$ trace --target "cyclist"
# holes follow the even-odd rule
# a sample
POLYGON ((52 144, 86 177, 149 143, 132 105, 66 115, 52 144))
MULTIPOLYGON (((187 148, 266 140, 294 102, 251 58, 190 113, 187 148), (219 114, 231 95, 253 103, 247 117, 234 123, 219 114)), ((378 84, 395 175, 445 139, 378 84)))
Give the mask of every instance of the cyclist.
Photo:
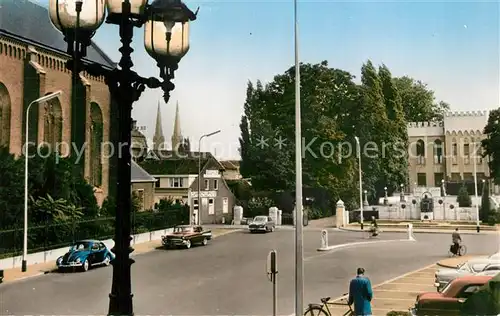
POLYGON ((354 315, 359 316, 365 316, 372 315, 371 306, 371 302, 373 295, 373 293, 370 280, 364 276, 365 270, 362 268, 358 268, 356 277, 350 281, 348 302, 348 306, 354 304, 354 315))
POLYGON ((371 226, 370 231, 372 234, 372 236, 377 236, 379 232, 378 231, 378 225, 376 220, 374 216, 372 216, 371 219, 371 226))
POLYGON ((454 255, 458 254, 460 243, 462 240, 458 228, 456 228, 454 232, 452 234, 452 241, 453 243, 451 247, 452 248, 451 251, 454 255))

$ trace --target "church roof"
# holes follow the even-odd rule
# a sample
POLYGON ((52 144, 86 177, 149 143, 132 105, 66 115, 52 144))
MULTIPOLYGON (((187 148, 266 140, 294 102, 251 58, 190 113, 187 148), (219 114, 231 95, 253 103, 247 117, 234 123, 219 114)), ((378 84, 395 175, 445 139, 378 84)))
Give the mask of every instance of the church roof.
MULTIPOLYGON (((61 53, 66 54, 67 44, 64 40, 64 36, 53 26, 50 20, 48 9, 44 7, 27 0, 0 0, 0 33, 28 43, 61 53)), ((87 49, 87 60, 115 69, 116 65, 93 41, 87 49)))

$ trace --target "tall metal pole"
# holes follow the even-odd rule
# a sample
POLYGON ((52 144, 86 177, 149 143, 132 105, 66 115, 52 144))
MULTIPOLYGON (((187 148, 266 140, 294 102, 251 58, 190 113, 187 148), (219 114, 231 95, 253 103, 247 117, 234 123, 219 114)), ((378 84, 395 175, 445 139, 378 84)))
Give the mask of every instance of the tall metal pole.
MULTIPOLYGON (((201 198, 200 194, 201 194, 201 148, 201 142, 203 138, 212 136, 221 132, 221 130, 217 130, 217 131, 207 134, 203 135, 199 138, 198 155, 198 212, 197 221, 198 225, 201 225, 201 212, 202 208, 201 198)), ((192 221, 190 216, 190 218, 190 224, 192 221)))
POLYGON ((297 0, 294 0, 294 17, 295 65, 295 131, 296 137, 295 141, 296 151, 296 218, 295 233, 296 241, 295 246, 296 250, 295 261, 296 266, 295 271, 295 315, 298 316, 302 315, 304 310, 303 305, 303 219, 302 190, 302 148, 301 125, 301 111, 300 98, 301 94, 300 89, 300 67, 299 58, 298 33, 297 0))
POLYGON ((28 148, 29 140, 28 136, 29 122, 29 111, 31 107, 35 102, 33 100, 28 106, 26 111, 25 132, 25 142, 24 146, 25 164, 24 176, 25 180, 24 187, 24 221, 23 244, 23 250, 22 265, 21 269, 23 273, 27 271, 27 259, 28 237, 28 148))
POLYGON ((357 147, 358 161, 359 183, 359 193, 360 213, 360 219, 361 229, 365 228, 364 227, 364 211, 362 183, 362 173, 361 154, 361 150, 359 137, 355 136, 356 143, 357 147))
POLYGON ((474 142, 473 164, 474 166, 474 179, 475 199, 476 217, 476 228, 477 232, 480 232, 479 211, 478 195, 477 180, 477 166, 476 159, 477 149, 476 142, 474 142))
POLYGON ((27 272, 28 234, 28 151, 29 139, 28 135, 29 129, 29 112, 33 104, 47 101, 54 98, 58 96, 62 93, 60 90, 55 92, 41 97, 31 102, 26 109, 25 122, 25 133, 24 154, 25 158, 24 179, 24 219, 23 242, 22 267, 21 268, 22 272, 27 272))
MULTIPOLYGON (((199 139, 198 154, 198 189, 198 193, 197 198, 198 196, 198 209, 197 216, 196 220, 198 225, 201 225, 201 218, 200 220, 201 215, 202 205, 201 200, 202 202, 201 195, 201 141, 205 136, 206 135, 202 135, 199 139)), ((190 225, 192 225, 193 221, 192 217, 193 215, 194 214, 190 214, 190 225)))

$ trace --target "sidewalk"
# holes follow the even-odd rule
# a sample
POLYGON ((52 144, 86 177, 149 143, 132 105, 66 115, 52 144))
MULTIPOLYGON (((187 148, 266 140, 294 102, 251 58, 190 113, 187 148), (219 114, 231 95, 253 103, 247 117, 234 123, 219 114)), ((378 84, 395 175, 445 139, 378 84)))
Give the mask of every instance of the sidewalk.
MULTIPOLYGON (((420 228, 413 226, 413 233, 428 233, 445 234, 449 234, 455 230, 451 228, 447 229, 434 229, 420 228)), ((460 234, 465 235, 470 235, 487 234, 496 235, 494 234, 500 235, 500 230, 481 230, 480 234, 473 230, 468 231, 462 230, 460 232, 460 234)), ((406 232, 409 230, 403 227, 399 228, 384 227, 379 225, 381 232, 406 232)), ((349 231, 362 232, 361 228, 357 224, 356 226, 352 226, 344 227, 338 229, 345 231, 349 231)), ((365 226, 366 229, 363 231, 366 231, 369 227, 365 226)))
MULTIPOLYGON (((26 272, 22 272, 20 266, 19 268, 4 270, 4 276, 3 283, 11 282, 39 276, 50 273, 56 270, 56 264, 54 260, 49 262, 32 265, 29 265, 26 272)), ((161 246, 161 240, 155 240, 149 242, 137 244, 132 246, 135 250, 131 254, 132 257, 153 251, 161 246)), ((220 237, 240 230, 237 229, 212 229, 213 238, 220 237)))

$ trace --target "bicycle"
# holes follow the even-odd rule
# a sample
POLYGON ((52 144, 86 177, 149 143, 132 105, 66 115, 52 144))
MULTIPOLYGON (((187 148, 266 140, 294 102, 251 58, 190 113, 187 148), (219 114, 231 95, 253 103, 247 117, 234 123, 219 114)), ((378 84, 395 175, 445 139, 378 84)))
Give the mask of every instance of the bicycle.
POLYGON ((467 247, 463 244, 459 244, 459 246, 457 252, 455 253, 452 252, 453 245, 451 245, 448 251, 448 253, 450 257, 459 256, 464 256, 467 252, 467 247))
POLYGON ((320 298, 321 304, 315 304, 313 303, 309 304, 303 316, 337 316, 332 314, 329 305, 339 305, 348 307, 348 311, 341 315, 344 316, 355 316, 354 312, 351 307, 348 303, 347 298, 348 293, 344 293, 342 299, 338 302, 330 302, 331 297, 320 298))

